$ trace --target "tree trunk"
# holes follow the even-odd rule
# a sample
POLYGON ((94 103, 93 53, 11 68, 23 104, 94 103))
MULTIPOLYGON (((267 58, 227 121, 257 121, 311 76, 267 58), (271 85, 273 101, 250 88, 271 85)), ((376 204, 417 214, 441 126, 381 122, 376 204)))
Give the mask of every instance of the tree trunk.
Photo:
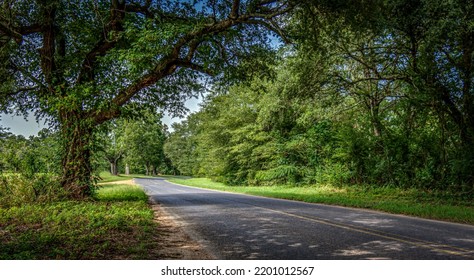
POLYGON ((130 175, 130 171, 129 166, 130 165, 126 164, 125 169, 125 175, 130 175))
POLYGON ((61 183, 63 188, 67 190, 72 198, 79 199, 89 196, 91 194, 92 186, 91 176, 92 170, 90 159, 91 159, 91 148, 93 127, 90 121, 82 117, 81 113, 76 111, 71 110, 61 114, 61 129, 63 149, 62 162, 62 178, 61 183))
POLYGON ((118 175, 119 173, 118 164, 120 159, 122 155, 121 153, 111 153, 107 155, 106 154, 105 159, 109 162, 110 166, 110 173, 113 175, 118 175))
POLYGON ((110 161, 110 173, 113 175, 118 175, 118 172, 117 161, 113 160, 115 161, 110 161))

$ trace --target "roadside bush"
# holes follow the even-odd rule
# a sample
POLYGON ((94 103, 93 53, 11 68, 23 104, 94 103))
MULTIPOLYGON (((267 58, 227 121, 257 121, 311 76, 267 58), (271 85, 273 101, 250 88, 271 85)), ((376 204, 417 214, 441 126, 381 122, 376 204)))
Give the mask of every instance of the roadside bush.
POLYGON ((62 189, 59 183, 59 178, 56 176, 48 174, 36 174, 31 176, 27 176, 20 174, 2 174, 0 177, 0 207, 9 207, 21 205, 27 203, 37 203, 57 201, 66 197, 66 191, 62 189))

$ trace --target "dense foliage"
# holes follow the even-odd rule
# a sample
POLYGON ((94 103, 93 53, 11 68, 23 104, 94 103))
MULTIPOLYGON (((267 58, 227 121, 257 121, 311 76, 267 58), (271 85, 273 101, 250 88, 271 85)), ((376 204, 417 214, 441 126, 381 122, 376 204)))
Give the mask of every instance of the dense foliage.
POLYGON ((0 173, 21 173, 25 175, 30 176, 41 173, 46 174, 58 174, 60 169, 60 162, 58 136, 56 133, 47 129, 42 129, 37 136, 33 136, 26 138, 20 135, 15 135, 6 131, 0 134, 0 173))
POLYGON ((363 25, 359 16, 353 14, 354 3, 342 5, 336 12, 309 4, 294 15, 290 26, 293 30, 294 48, 284 49, 278 66, 273 68, 275 75, 257 76, 249 82, 208 95, 202 109, 177 126, 165 146, 165 151, 182 173, 207 176, 230 184, 321 183, 343 184, 347 183, 387 185, 455 190, 463 195, 472 196, 474 183, 474 75, 474 6, 464 1, 400 1, 375 1, 359 11, 365 16, 363 25))
POLYGON ((0 1, 2 12, 0 16, 0 79, 0 111, 34 112, 41 117, 46 116, 58 127, 61 145, 62 186, 70 192, 72 197, 81 198, 91 194, 91 186, 93 134, 98 126, 122 115, 133 114, 137 108, 167 108, 178 113, 182 112, 182 102, 203 88, 202 83, 207 75, 213 75, 218 80, 222 80, 224 73, 238 73, 237 69, 242 58, 250 58, 257 54, 269 53, 269 34, 281 33, 282 16, 288 13, 293 7, 292 1, 240 0, 181 1, 141 0, 51 1, 39 0, 0 1))
POLYGON ((34 140, 16 138, 2 130, 2 166, 14 171, 25 165, 29 173, 60 171, 62 185, 77 197, 88 195, 94 157, 106 158, 114 174, 126 165, 150 174, 175 171, 174 166, 183 174, 208 176, 232 184, 311 184, 316 182, 407 186, 453 190, 468 197, 474 193, 474 5, 469 1, 413 0, 331 1, 223 1, 11 1, 2 3, 6 12, 0 19, 0 75, 4 81, 0 88, 0 110, 7 111, 35 110, 39 115, 46 114, 58 125, 57 141, 61 163, 59 167, 50 165, 58 160, 25 153, 40 153, 34 140), (142 115, 143 109, 172 108, 181 113, 183 99, 203 90, 208 74, 215 77, 200 112, 193 114, 180 124, 175 124, 169 136, 158 120, 142 115), (106 133, 96 130, 118 116, 135 119, 139 114, 143 117, 140 121, 124 120, 110 123, 106 133), (291 43, 274 52, 278 45, 266 30, 291 43), (29 148, 12 148, 10 144, 29 148))

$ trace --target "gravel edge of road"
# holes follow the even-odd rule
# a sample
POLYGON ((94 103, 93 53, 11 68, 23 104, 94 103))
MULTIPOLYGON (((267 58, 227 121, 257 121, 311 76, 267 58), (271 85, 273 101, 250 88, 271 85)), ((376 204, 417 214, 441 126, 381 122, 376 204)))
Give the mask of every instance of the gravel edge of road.
POLYGON ((161 257, 160 259, 167 260, 213 260, 217 258, 211 253, 200 243, 189 234, 187 232, 184 225, 180 222, 162 206, 151 199, 150 200, 150 204, 154 214, 154 220, 158 225, 160 245, 159 253, 161 257))

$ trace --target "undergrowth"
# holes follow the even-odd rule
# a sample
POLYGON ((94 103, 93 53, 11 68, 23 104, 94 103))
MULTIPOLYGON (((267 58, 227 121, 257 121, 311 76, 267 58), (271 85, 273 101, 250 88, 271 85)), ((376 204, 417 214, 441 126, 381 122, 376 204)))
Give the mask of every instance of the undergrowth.
POLYGON ((159 241, 156 235, 157 226, 153 220, 154 215, 148 204, 146 195, 138 186, 126 185, 107 185, 97 188, 92 198, 80 201, 66 200, 55 187, 53 178, 38 177, 33 179, 30 186, 25 178, 13 176, 9 178, 2 177, 2 191, 0 211, 0 259, 159 259, 158 251, 159 241))
POLYGON ((43 203, 63 200, 67 197, 67 193, 60 185, 58 176, 47 174, 36 174, 31 176, 27 176, 22 174, 0 174, 0 207, 9 207, 32 203, 43 203))

